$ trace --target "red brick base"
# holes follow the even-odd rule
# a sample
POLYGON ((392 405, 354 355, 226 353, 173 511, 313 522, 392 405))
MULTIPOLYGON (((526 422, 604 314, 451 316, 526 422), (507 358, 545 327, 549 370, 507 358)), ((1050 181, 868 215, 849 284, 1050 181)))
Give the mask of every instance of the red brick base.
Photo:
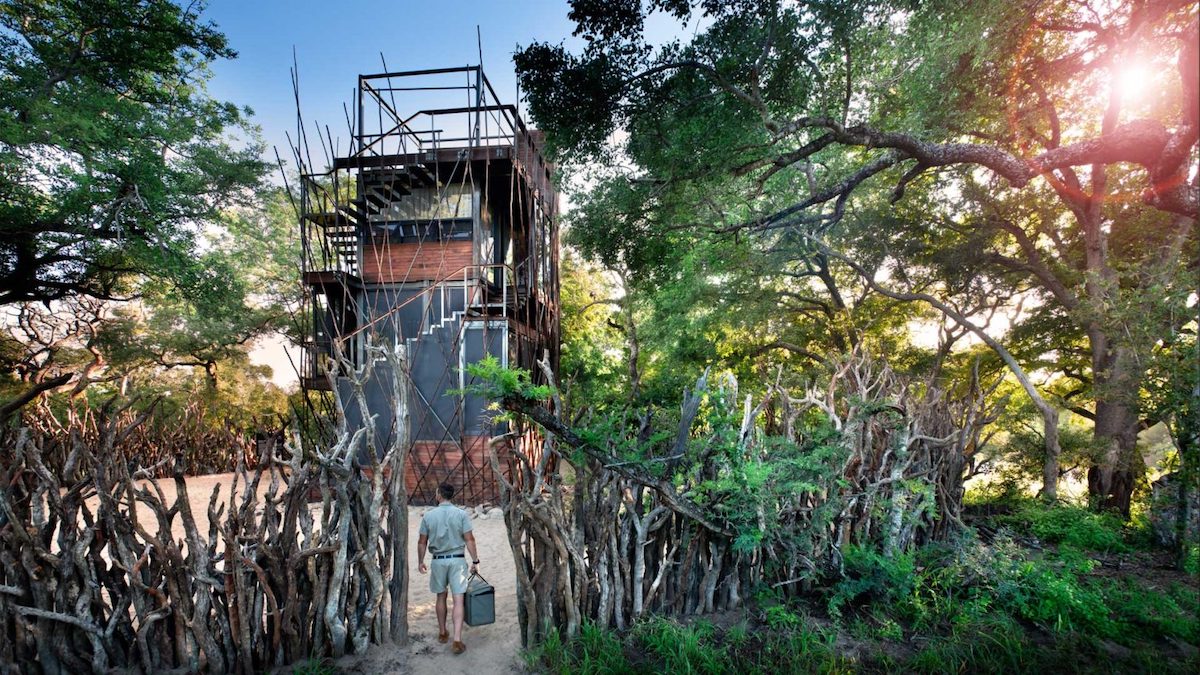
MULTIPOLYGON (((417 505, 430 505, 436 503, 436 490, 441 483, 448 483, 456 488, 455 504, 471 506, 482 504, 499 504, 499 486, 488 455, 488 436, 465 436, 461 445, 453 441, 415 441, 406 462, 405 481, 411 504, 417 505)), ((496 448, 500 465, 506 474, 510 452, 505 444, 496 448)))

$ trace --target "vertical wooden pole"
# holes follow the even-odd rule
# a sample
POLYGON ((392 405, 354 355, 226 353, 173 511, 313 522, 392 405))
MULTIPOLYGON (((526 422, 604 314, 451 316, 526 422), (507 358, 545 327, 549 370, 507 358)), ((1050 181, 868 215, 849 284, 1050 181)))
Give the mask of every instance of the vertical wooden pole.
POLYGON ((389 500, 389 528, 391 535, 393 569, 389 585, 390 605, 390 638, 395 644, 407 645, 408 633, 407 611, 408 607, 408 524, 406 478, 405 474, 407 458, 410 447, 409 379, 406 345, 394 344, 395 357, 392 361, 396 442, 399 446, 393 456, 390 469, 389 500))

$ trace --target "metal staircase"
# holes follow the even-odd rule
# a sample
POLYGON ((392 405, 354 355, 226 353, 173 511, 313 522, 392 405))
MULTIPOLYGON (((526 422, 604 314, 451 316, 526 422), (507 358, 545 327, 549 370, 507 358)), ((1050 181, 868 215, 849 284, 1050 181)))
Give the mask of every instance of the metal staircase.
POLYGON ((356 276, 360 274, 359 245, 369 234, 367 230, 370 222, 412 193, 412 189, 437 186, 439 182, 427 168, 418 163, 385 170, 360 170, 354 198, 339 196, 339 192, 347 192, 346 186, 327 185, 320 182, 313 176, 304 176, 305 198, 302 207, 302 218, 309 226, 305 231, 306 261, 312 260, 312 271, 344 272, 356 276))
POLYGON ((305 213, 304 218, 321 229, 321 236, 317 237, 318 241, 323 243, 329 254, 328 258, 335 270, 344 267, 344 271, 357 275, 358 269, 357 249, 358 237, 357 219, 345 209, 339 209, 335 211, 321 211, 305 213))

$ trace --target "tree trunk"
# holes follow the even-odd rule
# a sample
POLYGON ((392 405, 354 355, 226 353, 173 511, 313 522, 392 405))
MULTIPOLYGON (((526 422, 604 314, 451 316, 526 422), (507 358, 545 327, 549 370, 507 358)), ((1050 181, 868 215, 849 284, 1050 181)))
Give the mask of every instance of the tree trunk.
POLYGON ((1045 501, 1052 502, 1057 500, 1057 485, 1060 467, 1060 451, 1059 434, 1057 426, 1058 418, 1057 411, 1052 415, 1045 415, 1043 410, 1043 427, 1045 458, 1043 465, 1043 483, 1040 494, 1045 501))
POLYGON ((1193 402, 1177 415, 1176 442, 1179 455, 1178 486, 1176 494, 1175 523, 1176 568, 1184 571, 1190 552, 1191 546, 1195 541, 1193 535, 1191 510, 1198 483, 1197 455, 1200 450, 1200 415, 1196 409, 1197 401, 1200 401, 1200 382, 1193 389, 1193 402))
POLYGON ((1142 460, 1137 449, 1139 417, 1135 399, 1140 376, 1128 351, 1121 347, 1110 352, 1107 348, 1107 337, 1094 330, 1092 337, 1095 390, 1094 440, 1098 456, 1095 464, 1088 471, 1088 485, 1089 495, 1097 508, 1118 511, 1128 519, 1134 485, 1143 470, 1142 460))

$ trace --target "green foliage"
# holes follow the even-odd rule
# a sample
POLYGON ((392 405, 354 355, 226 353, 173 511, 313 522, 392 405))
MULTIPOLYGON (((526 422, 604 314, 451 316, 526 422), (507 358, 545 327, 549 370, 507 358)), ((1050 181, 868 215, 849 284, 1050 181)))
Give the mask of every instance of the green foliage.
POLYGON ((248 348, 260 337, 285 333, 296 326, 289 309, 298 306, 297 294, 301 287, 295 277, 294 262, 299 256, 293 213, 282 190, 274 189, 260 193, 261 208, 232 211, 218 216, 204 233, 205 251, 194 256, 197 268, 186 288, 149 283, 143 285, 139 303, 117 306, 101 327, 99 336, 110 371, 131 371, 135 369, 188 367, 203 368, 214 382, 218 371, 245 364, 248 348))
POLYGON ((1047 505, 1027 497, 1011 498, 989 524, 1007 527, 987 546, 972 537, 890 558, 856 546, 845 551, 845 575, 824 593, 831 616, 862 623, 865 611, 876 624, 889 618, 920 632, 939 636, 913 660, 912 667, 928 672, 964 668, 986 672, 1021 671, 1034 666, 1042 656, 1038 650, 1027 650, 1021 625, 1035 625, 1050 633, 1056 641, 1109 640, 1135 649, 1167 638, 1200 644, 1200 596, 1193 587, 1150 584, 1135 575, 1120 580, 1097 574, 1098 563, 1085 551, 1114 553, 1130 551, 1121 522, 1111 515, 1098 514, 1076 507, 1047 505), (1017 544, 1006 532, 1013 531, 1058 547, 1033 552, 1017 544), (978 641, 968 636, 987 636, 978 641))
POLYGON ((514 63, 524 88, 536 90, 539 95, 531 99, 534 117, 540 121, 556 121, 560 127, 578 129, 574 134, 558 136, 552 148, 561 151, 574 147, 584 147, 594 151, 601 150, 606 134, 611 130, 610 111, 618 96, 621 76, 607 68, 605 62, 584 62, 568 53, 560 46, 537 44, 514 55, 514 63), (583 103, 577 107, 561 105, 560 96, 570 97, 572 103, 583 103), (591 116, 581 115, 586 110, 594 111, 591 116))
POLYGON ((6 0, 0 4, 0 195, 0 304, 60 299, 75 294, 112 297, 129 292, 130 278, 140 274, 166 285, 203 296, 220 281, 209 274, 204 256, 195 256, 200 228, 224 210, 245 200, 267 169, 244 110, 210 98, 204 90, 211 61, 236 56, 221 33, 199 19, 203 5, 182 6, 166 0, 6 0), (234 138, 239 130, 251 143, 234 138))
POLYGON ((1097 564, 1077 550, 1065 545, 1057 553, 1035 556, 1002 537, 988 547, 968 539, 953 546, 923 549, 916 555, 890 559, 868 551, 850 550, 846 557, 847 576, 828 591, 830 615, 843 618, 850 607, 863 607, 868 600, 873 611, 880 612, 920 631, 932 631, 952 637, 977 630, 981 624, 994 626, 989 634, 995 641, 973 646, 980 653, 963 654, 958 640, 945 641, 922 658, 936 661, 948 657, 939 650, 949 650, 952 661, 980 659, 986 661, 1002 653, 1004 659, 1022 657, 1011 648, 1022 639, 1013 634, 1015 621, 1035 624, 1061 637, 1077 634, 1134 645, 1169 637, 1196 644, 1200 639, 1200 603, 1193 588, 1154 589, 1132 580, 1119 582, 1091 576, 1097 564))
POLYGON ((735 396, 725 393, 708 397, 698 424, 706 433, 689 446, 689 451, 719 468, 714 475, 696 483, 692 493, 693 500, 730 525, 736 533, 735 550, 747 553, 769 547, 781 553, 775 564, 786 569, 799 560, 792 558, 800 551, 813 551, 818 545, 820 533, 841 510, 840 502, 835 499, 813 501, 806 527, 792 527, 782 519, 761 517, 761 513, 779 513, 800 494, 818 494, 835 483, 848 451, 841 435, 823 418, 815 418, 805 428, 804 443, 798 444, 780 438, 764 437, 761 451, 751 451, 739 444, 738 438, 741 414, 735 396))
POLYGON ((664 618, 640 623, 633 630, 633 636, 663 667, 664 672, 679 673, 689 675, 726 673, 733 665, 728 656, 716 642, 716 631, 711 624, 701 621, 683 625, 664 618))
POLYGON ((889 558, 865 546, 850 546, 844 552, 844 578, 834 586, 828 605, 829 614, 836 617, 842 616, 844 607, 863 598, 889 605, 903 601, 913 595, 915 580, 915 558, 910 554, 899 554, 889 558))
MULTIPOLYGON (((1025 396, 1015 397, 1021 403, 1010 405, 995 427, 1007 432, 1002 441, 987 450, 987 459, 991 460, 995 467, 990 473, 989 479, 1024 486, 1041 485, 1044 462, 1046 457, 1041 418, 1025 396)), ((1059 423, 1060 467, 1086 467, 1091 465, 1096 455, 1091 424, 1085 424, 1077 416, 1068 415, 1059 423)), ((1076 470, 1067 476, 1084 479, 1085 471, 1076 470)))
POLYGON ((764 622, 768 627, 778 630, 792 629, 797 627, 802 624, 803 620, 801 616, 792 611, 789 607, 783 604, 777 604, 766 607, 764 611, 764 622))
POLYGON ((463 390, 449 393, 478 395, 493 401, 515 399, 533 402, 543 401, 550 397, 552 390, 548 385, 534 385, 529 370, 503 367, 496 357, 489 355, 477 363, 467 365, 466 371, 474 381, 463 390))
POLYGON ((1037 651, 1027 646, 1028 638, 1015 621, 1002 615, 996 616, 989 615, 957 624, 949 635, 936 637, 905 665, 914 672, 931 673, 966 672, 977 673, 1007 673, 1035 671, 1039 660, 1037 651))
POLYGON ((1193 587, 1150 588, 1136 580, 1115 581, 1090 578, 1088 562, 1076 553, 1046 559, 1033 557, 1006 539, 987 547, 969 540, 956 545, 922 550, 908 561, 894 562, 861 551, 852 555, 859 575, 893 579, 908 591, 891 592, 879 586, 871 592, 878 601, 869 614, 859 614, 849 625, 851 638, 838 629, 844 618, 828 628, 818 625, 768 591, 755 594, 764 603, 760 624, 737 623, 724 630, 704 621, 684 622, 655 617, 638 622, 625 636, 586 625, 577 639, 564 643, 556 633, 530 655, 530 665, 545 672, 632 673, 921 672, 1031 673, 1036 672, 1145 672, 1151 664, 1165 672, 1187 672, 1195 664, 1162 655, 1165 639, 1200 645, 1200 600, 1193 587), (900 645, 916 646, 910 653, 900 645))
POLYGON ((249 345, 254 340, 286 324, 283 308, 276 305, 260 305, 252 302, 247 278, 243 274, 244 268, 237 268, 220 252, 214 251, 200 257, 211 288, 201 295, 194 295, 167 288, 147 288, 139 305, 118 307, 102 328, 101 337, 111 366, 116 369, 132 369, 140 367, 195 367, 205 369, 214 377, 216 364, 243 361, 249 345))
POLYGON ((1116 624, 1111 616, 1101 585, 1087 582, 1081 577, 1092 570, 1094 562, 1066 548, 1059 559, 1048 564, 1043 562, 1008 557, 997 569, 996 587, 1006 592, 998 595, 999 604, 1016 616, 1059 631, 1079 630, 1107 637, 1115 637, 1116 624))
MULTIPOLYGON (((269 367, 251 364, 243 353, 217 363, 213 370, 215 382, 201 369, 173 369, 163 372, 154 371, 131 375, 126 382, 127 390, 140 396, 144 406, 154 402, 156 406, 151 423, 169 425, 186 410, 194 407, 199 410, 206 425, 212 429, 232 428, 250 433, 265 428, 275 428, 291 414, 288 395, 271 381, 269 367)), ((111 393, 110 387, 94 385, 88 396, 94 401, 99 402, 111 393)))
POLYGON ((1194 645, 1200 643, 1200 595, 1195 587, 1174 583, 1164 588, 1148 588, 1143 584, 1127 579, 1103 586, 1105 603, 1116 608, 1116 640, 1126 642, 1131 640, 1126 633, 1171 637, 1194 645))
MULTIPOLYGON (((915 146, 973 144, 981 155, 1023 158, 1075 144, 1095 146, 1104 120, 1142 120, 1170 129, 1195 116, 1193 75, 1176 67, 1191 43, 1160 36, 1191 33, 1191 11, 1140 12, 1134 2, 971 3, 890 1, 821 3, 628 0, 620 3, 576 2, 569 13, 582 48, 538 42, 518 51, 515 64, 532 112, 570 166, 605 165, 582 183, 570 239, 588 259, 627 274, 650 318, 642 332, 651 384, 718 365, 741 375, 863 348, 889 355, 895 369, 936 374, 948 387, 961 386, 975 364, 994 375, 998 360, 963 345, 962 327, 942 326, 936 350, 916 346, 908 322, 939 317, 880 298, 813 244, 813 234, 896 289, 918 288, 985 325, 1001 311, 1018 317, 1003 338, 1019 369, 1049 374, 1038 386, 1049 399, 1121 418, 1108 428, 1125 428, 1144 417, 1171 422, 1177 438, 1200 438, 1190 402, 1198 396, 1192 302, 1198 240, 1189 229, 1194 208, 1132 198, 1149 186, 1141 160, 1059 167, 1059 178, 1023 180, 989 162, 940 162, 912 152, 915 146), (1105 95, 1130 52, 1171 81, 1141 101, 1105 95), (646 27, 656 20, 688 22, 687 36, 661 45, 647 37, 646 27), (1079 178, 1103 165, 1104 181, 1079 178), (891 168, 872 172, 872 157, 891 168), (899 153, 894 167, 885 152, 899 153)), ((1095 443, 1081 442, 1095 431, 1087 425, 1063 433, 1063 466, 1116 468, 1113 454, 1095 452, 1121 440, 1103 431, 1095 443)), ((1015 421, 1002 453, 1022 475, 1038 476, 1045 440, 1015 421)), ((1138 466, 1137 447, 1121 447, 1120 466, 1138 466)), ((1127 493, 1104 498, 1125 509, 1127 493)), ((800 380, 789 367, 781 379, 800 380)))
POLYGON ((543 643, 526 655, 531 667, 541 672, 560 673, 650 674, 655 673, 711 674, 716 675, 737 671, 756 675, 782 672, 843 673, 854 672, 853 663, 835 652, 833 634, 806 624, 793 624, 767 630, 750 630, 742 623, 723 630, 703 621, 684 623, 662 618, 651 618, 638 623, 625 635, 585 626, 574 640, 564 642, 557 633, 551 633, 543 643))
POLYGON ((1184 560, 1181 566, 1186 573, 1194 577, 1200 577, 1200 543, 1188 545, 1184 554, 1184 560))
POLYGON ((1016 623, 1001 617, 990 617, 949 635, 934 637, 916 656, 906 663, 901 672, 939 673, 958 672, 1007 674, 1057 672, 1118 674, 1136 672, 1191 673, 1197 664, 1187 656, 1165 657, 1157 645, 1142 645, 1135 649, 1127 649, 1102 640, 1078 634, 1055 635, 1047 644, 1035 640, 1016 623))
MULTIPOLYGON (((582 444, 595 452, 654 477, 672 480, 678 491, 710 517, 735 531, 734 551, 748 556, 769 547, 778 552, 769 563, 770 571, 802 569, 813 574, 812 556, 827 556, 829 525, 842 508, 841 500, 830 496, 841 490, 838 480, 848 452, 847 438, 819 414, 798 419, 800 443, 756 432, 753 444, 741 438, 742 414, 736 379, 722 373, 696 390, 699 410, 686 436, 679 435, 680 409, 650 407, 646 410, 615 405, 599 408, 573 430, 582 444), (794 507, 798 494, 818 495, 799 518, 763 518, 764 513, 777 514, 794 507), (657 428, 646 428, 637 420, 653 418, 657 428)), ((553 393, 549 386, 535 384, 527 371, 502 367, 497 359, 489 357, 466 368, 471 380, 464 393, 479 395, 510 409, 543 401, 553 393)), ((587 466, 581 457, 572 457, 577 469, 587 466)), ((862 406, 863 415, 873 415, 870 406, 862 406)))
POLYGON ((36 306, 59 323, 55 344, 39 352, 40 339, 5 324, 5 342, 24 344, 24 355, 0 354, 0 367, 17 372, 26 383, 58 374, 83 375, 82 387, 100 381, 90 396, 108 396, 119 387, 127 395, 161 399, 161 416, 192 405, 204 411, 206 425, 248 428, 255 417, 268 418, 287 409, 281 392, 266 380, 270 372, 250 365, 246 354, 256 339, 284 328, 288 303, 296 299, 294 217, 281 190, 258 190, 268 167, 262 161, 257 129, 249 122, 250 111, 211 98, 205 89, 213 61, 236 57, 222 33, 201 19, 204 3, 181 4, 165 0, 0 0, 0 195, 0 303, 23 313, 36 306), (204 378, 183 371, 201 369, 204 378))
POLYGON ((1001 474, 1000 480, 976 481, 968 483, 964 492, 963 503, 964 507, 976 510, 983 510, 989 513, 1010 513, 1026 505, 1030 499, 1025 483, 1001 474))
POLYGON ((1047 543, 1067 545, 1076 548, 1095 551, 1117 552, 1129 549, 1124 540, 1122 520, 1112 513, 1097 513, 1084 508, 1064 505, 1047 506, 1030 501, 1013 515, 999 518, 998 522, 1009 525, 1015 529, 1030 534, 1047 543))
POLYGON ((632 668, 625 656, 621 640, 615 633, 601 629, 590 623, 584 623, 577 638, 568 642, 564 641, 557 630, 550 631, 539 645, 526 654, 527 661, 542 672, 564 675, 603 675, 632 672, 632 668))
POLYGON ((562 308, 562 341, 559 377, 564 389, 564 405, 570 410, 601 407, 620 400, 622 390, 628 387, 627 371, 621 362, 624 349, 619 332, 613 325, 619 311, 630 298, 617 299, 617 288, 602 270, 581 260, 570 248, 562 251, 560 271, 560 300, 562 308))

